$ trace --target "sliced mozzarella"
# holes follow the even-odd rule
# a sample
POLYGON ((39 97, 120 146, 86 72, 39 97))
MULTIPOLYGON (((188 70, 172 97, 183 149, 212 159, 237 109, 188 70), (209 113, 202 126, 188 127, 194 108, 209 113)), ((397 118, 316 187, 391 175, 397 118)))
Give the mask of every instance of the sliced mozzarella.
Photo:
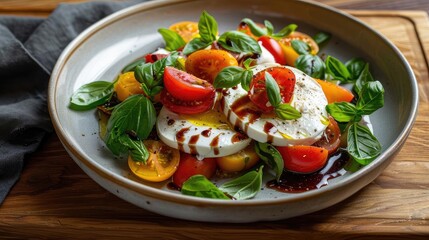
POLYGON ((163 142, 169 146, 180 150, 187 153, 196 154, 201 159, 207 157, 219 157, 233 154, 245 148, 252 140, 245 135, 237 132, 232 129, 218 107, 209 112, 198 115, 180 115, 172 112, 164 106, 161 110, 157 119, 157 131, 158 135, 163 142))
POLYGON ((262 42, 258 42, 262 51, 260 56, 256 59, 256 63, 257 65, 266 64, 275 63, 275 60, 273 56, 262 44, 262 42))
POLYGON ((302 114, 300 118, 293 120, 283 120, 278 118, 273 114, 262 114, 249 99, 245 90, 240 86, 224 91, 221 103, 222 108, 230 123, 241 129, 251 138, 261 142, 269 142, 276 146, 299 145, 310 145, 317 141, 325 130, 328 123, 328 115, 324 107, 328 104, 326 98, 319 84, 313 79, 299 70, 291 67, 282 66, 277 64, 268 64, 259 66, 253 69, 254 74, 272 66, 289 68, 295 74, 296 82, 292 100, 290 104, 302 114))

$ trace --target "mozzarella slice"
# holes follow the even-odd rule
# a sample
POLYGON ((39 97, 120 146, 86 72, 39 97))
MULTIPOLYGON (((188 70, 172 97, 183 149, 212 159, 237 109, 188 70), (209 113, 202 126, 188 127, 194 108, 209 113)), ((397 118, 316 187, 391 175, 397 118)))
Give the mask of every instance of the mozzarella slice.
POLYGON ((172 112, 164 106, 161 110, 157 119, 157 129, 158 135, 163 142, 169 146, 178 149, 183 152, 197 155, 199 159, 210 157, 219 157, 233 154, 245 148, 251 141, 246 135, 233 130, 219 108, 217 107, 205 113, 193 115, 180 115, 172 112))
POLYGON ((251 138, 260 142, 267 142, 277 146, 300 145, 310 145, 317 141, 323 134, 329 122, 327 113, 325 107, 328 103, 320 85, 312 78, 295 68, 273 64, 257 65, 253 70, 254 75, 258 72, 271 67, 282 67, 290 69, 295 75, 296 83, 291 103, 289 103, 303 115, 299 118, 294 120, 284 120, 280 119, 273 114, 263 114, 250 100, 247 96, 248 93, 239 85, 238 87, 229 89, 223 92, 223 97, 221 101, 221 106, 225 115, 230 123, 241 129, 251 138))

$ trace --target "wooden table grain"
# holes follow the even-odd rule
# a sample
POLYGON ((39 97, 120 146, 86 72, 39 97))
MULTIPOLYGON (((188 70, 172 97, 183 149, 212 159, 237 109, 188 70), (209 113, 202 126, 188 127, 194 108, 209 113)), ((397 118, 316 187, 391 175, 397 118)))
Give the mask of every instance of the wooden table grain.
MULTIPOLYGON (((420 99, 419 113, 410 136, 401 151, 379 177, 366 187, 348 199, 330 208, 314 213, 281 221, 246 224, 234 224, 204 223, 180 220, 158 215, 132 205, 107 192, 86 175, 72 160, 65 151, 55 134, 48 135, 39 151, 26 157, 26 163, 21 177, 0 208, 0 238, 71 239, 83 238, 96 239, 259 239, 348 239, 370 239, 429 238, 429 91, 429 22, 427 14, 429 10, 429 1, 423 0, 317 0, 323 3, 346 10, 380 31, 391 40, 401 50, 412 66, 419 83, 420 99)), ((0 14, 47 16, 59 2, 82 2, 78 0, 16 0, 0 0, 0 14)))

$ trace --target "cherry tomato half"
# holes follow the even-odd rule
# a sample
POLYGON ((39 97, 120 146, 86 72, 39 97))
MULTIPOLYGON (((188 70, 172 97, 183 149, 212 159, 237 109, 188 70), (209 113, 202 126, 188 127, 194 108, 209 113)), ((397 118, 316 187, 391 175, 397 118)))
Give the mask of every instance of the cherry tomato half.
MULTIPOLYGON (((242 32, 255 39, 256 41, 258 38, 258 37, 252 34, 252 33, 250 29, 249 25, 244 22, 242 22, 238 25, 237 30, 241 32, 242 32)), ((267 27, 261 23, 256 23, 259 27, 263 28, 263 29, 267 27)))
POLYGON ((226 51, 222 50, 199 50, 189 55, 186 61, 185 66, 187 72, 211 83, 213 83, 217 75, 223 68, 231 66, 237 66, 238 64, 237 60, 231 54, 226 51))
POLYGON ((178 22, 170 26, 169 29, 176 32, 182 37, 185 42, 188 42, 199 35, 198 23, 197 22, 185 21, 181 21, 183 22, 178 22))
POLYGON ((286 60, 286 64, 290 66, 295 66, 295 62, 299 55, 292 47, 291 44, 292 40, 300 40, 306 42, 309 46, 311 50, 310 53, 314 55, 318 53, 319 49, 318 45, 311 37, 306 34, 296 31, 294 31, 294 32, 287 36, 279 40, 282 49, 286 60))
POLYGON ((313 146, 295 145, 297 146, 292 146, 276 147, 282 156, 284 163, 284 168, 287 170, 299 173, 311 173, 316 171, 320 169, 325 165, 328 158, 328 150, 318 147, 313 146))
POLYGON ((149 152, 149 157, 146 163, 134 161, 130 156, 128 159, 128 163, 129 167, 134 174, 140 178, 148 181, 155 182, 160 182, 165 180, 171 177, 174 173, 178 167, 180 158, 180 154, 179 150, 170 147, 166 145, 160 141, 148 140, 144 140, 144 144, 149 152))
POLYGON ((168 92, 174 97, 181 100, 188 101, 205 99, 206 98, 213 95, 215 91, 213 85, 206 81, 196 77, 190 74, 172 67, 166 66, 164 73, 164 85, 168 92))
POLYGON ((328 154, 331 154, 335 152, 339 147, 341 142, 340 138, 341 136, 341 132, 339 127, 336 121, 331 117, 329 117, 329 124, 326 129, 321 138, 315 143, 312 145, 323 148, 328 150, 328 154))
POLYGON ((217 167, 215 158, 206 158, 202 160, 199 160, 193 155, 181 152, 180 155, 180 162, 177 170, 173 176, 173 182, 176 186, 181 187, 185 181, 189 179, 190 177, 198 174, 203 175, 208 179, 212 177, 215 173, 217 167))
POLYGON ((253 76, 250 86, 250 90, 248 94, 250 100, 264 112, 269 112, 273 110, 273 107, 269 103, 268 97, 265 85, 265 72, 269 72, 276 81, 279 86, 281 98, 283 103, 287 103, 291 100, 295 86, 296 79, 294 73, 290 70, 283 67, 273 67, 259 72, 253 76))
POLYGON ((202 113, 207 111, 213 108, 216 94, 215 92, 211 95, 204 99, 198 100, 186 101, 178 99, 174 97, 165 89, 161 93, 160 99, 161 103, 171 111, 180 114, 191 114, 202 113))
POLYGON ((123 101, 127 98, 132 95, 139 94, 143 94, 144 92, 141 87, 141 83, 137 81, 134 75, 134 72, 127 72, 120 75, 117 82, 116 82, 114 86, 114 90, 116 93, 119 101, 123 101))
POLYGON ((261 36, 258 40, 258 42, 261 42, 263 47, 265 47, 273 56, 276 62, 282 65, 286 65, 286 58, 282 49, 278 41, 268 36, 261 36))
POLYGON ((236 172, 248 169, 252 167, 259 161, 259 157, 255 151, 254 148, 254 143, 250 144, 244 149, 234 154, 222 157, 220 157, 216 158, 219 168, 223 170, 225 172, 236 172))

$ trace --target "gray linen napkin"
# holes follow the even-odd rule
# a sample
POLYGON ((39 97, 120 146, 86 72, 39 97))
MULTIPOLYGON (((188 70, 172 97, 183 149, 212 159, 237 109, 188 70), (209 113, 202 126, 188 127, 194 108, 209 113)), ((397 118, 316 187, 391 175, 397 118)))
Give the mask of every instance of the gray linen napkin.
POLYGON ((60 5, 47 19, 6 16, 0 16, 0 205, 16 181, 17 181, 24 166, 25 155, 35 151, 41 143, 46 134, 53 131, 47 109, 46 96, 48 82, 50 73, 63 49, 82 31, 97 21, 116 11, 141 1, 129 1, 125 2, 94 2, 79 4, 68 4, 60 5))

